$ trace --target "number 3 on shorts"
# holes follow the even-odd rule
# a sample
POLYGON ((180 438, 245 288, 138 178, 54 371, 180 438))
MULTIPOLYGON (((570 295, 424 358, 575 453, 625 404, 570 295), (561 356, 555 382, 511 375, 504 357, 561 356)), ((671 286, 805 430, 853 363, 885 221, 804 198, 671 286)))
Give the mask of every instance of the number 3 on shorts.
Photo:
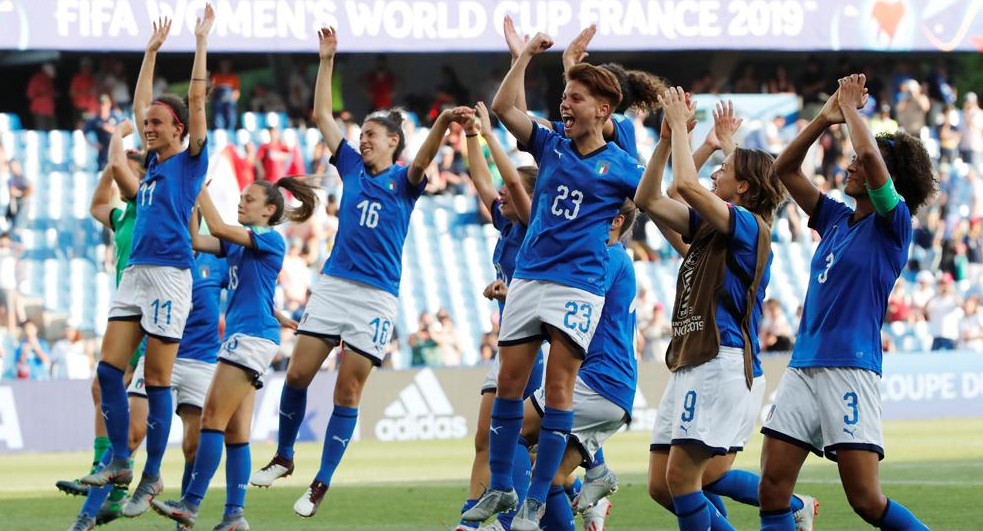
POLYGON ((850 415, 844 415, 844 423, 848 425, 853 425, 857 424, 859 420, 858 401, 858 397, 856 393, 851 391, 846 393, 843 397, 846 406, 850 411, 850 415))
POLYGON ((579 303, 571 301, 565 304, 565 308, 568 310, 564 317, 564 326, 571 330, 578 330, 582 333, 586 334, 590 329, 593 306, 586 303, 579 303))

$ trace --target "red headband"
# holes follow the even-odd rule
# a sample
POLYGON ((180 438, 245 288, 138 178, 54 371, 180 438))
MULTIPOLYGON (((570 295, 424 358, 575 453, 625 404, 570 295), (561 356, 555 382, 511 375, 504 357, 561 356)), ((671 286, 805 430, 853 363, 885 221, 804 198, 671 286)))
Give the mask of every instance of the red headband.
POLYGON ((170 113, 175 121, 180 125, 184 126, 183 122, 179 119, 177 115, 171 105, 159 99, 154 101, 152 105, 160 105, 165 107, 170 113))

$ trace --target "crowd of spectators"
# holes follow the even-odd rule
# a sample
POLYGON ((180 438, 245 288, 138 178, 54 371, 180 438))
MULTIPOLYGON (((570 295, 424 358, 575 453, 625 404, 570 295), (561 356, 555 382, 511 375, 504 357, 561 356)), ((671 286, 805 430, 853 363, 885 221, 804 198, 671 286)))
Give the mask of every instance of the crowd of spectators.
MULTIPOLYGON (((913 333, 931 340, 922 347, 931 350, 958 349, 983 353, 983 313, 980 309, 983 281, 983 115, 976 94, 961 93, 950 83, 947 69, 939 64, 921 71, 906 63, 866 67, 871 98, 863 112, 875 133, 902 129, 922 139, 933 156, 940 194, 917 215, 910 262, 891 295, 884 333, 885 351, 898 351, 898 339, 913 333)), ((90 377, 98 339, 71 323, 43 329, 43 336, 56 341, 52 347, 38 334, 38 324, 56 322, 44 314, 30 318, 16 280, 21 248, 16 235, 21 213, 33 189, 19 162, 6 156, 0 145, 0 332, 3 378, 90 377)), ((288 175, 316 175, 324 188, 323 209, 307 223, 283 227, 289 245, 281 276, 277 302, 289 315, 300 318, 317 271, 330 254, 338 227, 338 203, 343 187, 326 147, 319 143, 308 161, 280 124, 270 124, 257 139, 232 134, 224 152, 232 162, 240 190, 259 178, 273 182, 288 175)), ((801 100, 800 112, 745 122, 743 145, 779 154, 834 90, 837 75, 856 70, 846 62, 829 69, 820 60, 810 60, 796 76, 783 63, 768 69, 751 63, 737 66, 731 78, 701 72, 689 87, 695 93, 795 93, 801 100)), ((223 59, 211 79, 211 116, 217 129, 236 130, 242 110, 287 113, 295 126, 308 127, 313 79, 311 69, 299 64, 289 72, 286 98, 272 84, 253 84, 246 104, 240 103, 242 85, 230 62, 223 59)), ((112 129, 129 110, 130 86, 119 61, 104 59, 96 72, 90 59, 83 59, 69 86, 75 127, 85 132, 102 168, 112 129)), ((450 66, 444 66, 431 100, 422 104, 403 92, 384 55, 375 58, 375 67, 359 81, 374 109, 400 105, 421 110, 404 122, 407 146, 401 161, 411 161, 426 134, 428 122, 442 107, 474 96, 488 98, 498 84, 494 74, 485 82, 465 85, 450 66)), ((457 366, 465 359, 453 316, 445 309, 420 314, 415 330, 392 334, 389 353, 408 347, 412 366, 457 366)), ((426 194, 472 197, 483 221, 489 221, 469 177, 463 130, 454 124, 427 173, 426 194)), ((808 156, 802 170, 826 193, 849 204, 850 200, 842 191, 853 148, 843 127, 833 126, 821 137, 808 156)), ((659 300, 650 288, 640 283, 637 302, 639 357, 660 360, 670 339, 671 300, 659 300)), ((759 334, 762 351, 786 351, 793 348, 802 301, 770 298, 765 303, 759 334)), ((45 64, 26 87, 34 128, 54 129, 55 67, 45 64)), ((678 261, 677 257, 648 219, 641 215, 629 248, 636 261, 678 261)), ((791 201, 781 208, 773 227, 775 241, 813 244, 818 236, 808 227, 806 215, 791 201)), ((658 117, 629 111, 643 157, 655 148, 658 117)), ((345 110, 340 81, 335 88, 335 113, 349 142, 358 145, 359 121, 345 110)), ((497 355, 497 310, 479 346, 479 362, 487 362, 497 355)), ((545 78, 531 80, 530 108, 545 113, 545 78)), ((531 162, 511 141, 511 156, 517 165, 531 162)), ((289 353, 292 338, 285 332, 283 351, 289 353)), ((493 163, 493 178, 501 182, 493 163)))

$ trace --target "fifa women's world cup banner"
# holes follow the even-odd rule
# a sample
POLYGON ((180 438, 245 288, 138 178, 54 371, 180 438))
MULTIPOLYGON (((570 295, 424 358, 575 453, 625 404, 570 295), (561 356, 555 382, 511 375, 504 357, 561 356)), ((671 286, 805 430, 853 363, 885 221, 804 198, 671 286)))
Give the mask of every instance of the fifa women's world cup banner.
MULTIPOLYGON (((561 47, 589 24, 596 23, 599 31, 592 44, 592 50, 635 51, 683 49, 983 51, 983 4, 977 1, 869 0, 212 0, 217 15, 209 50, 228 52, 291 52, 315 50, 315 32, 322 26, 336 27, 345 52, 503 51, 502 19, 511 14, 522 33, 548 32, 561 47)), ((0 0, 0 49, 109 50, 142 51, 153 21, 163 15, 175 20, 165 51, 194 51, 193 28, 206 0, 0 0)))

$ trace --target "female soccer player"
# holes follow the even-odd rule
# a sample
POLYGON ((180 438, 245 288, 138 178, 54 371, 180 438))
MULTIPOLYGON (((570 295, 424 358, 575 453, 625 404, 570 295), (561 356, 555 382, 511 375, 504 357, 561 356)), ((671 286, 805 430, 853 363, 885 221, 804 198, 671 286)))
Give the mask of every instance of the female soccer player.
POLYGON ((188 96, 190 109, 177 97, 168 94, 152 101, 152 76, 157 52, 167 37, 171 22, 165 19, 154 24, 134 93, 134 109, 141 138, 148 151, 146 176, 139 187, 131 256, 111 308, 97 373, 102 393, 102 411, 112 445, 113 459, 108 466, 82 479, 83 483, 100 486, 109 483, 128 486, 132 478, 127 435, 129 416, 123 379, 125 366, 142 339, 147 336, 146 375, 148 406, 147 461, 141 481, 152 484, 158 481, 160 463, 170 429, 173 408, 170 386, 171 371, 191 304, 193 258, 188 225, 194 204, 207 170, 205 99, 207 35, 214 21, 214 9, 207 4, 203 18, 198 19, 195 26, 196 50, 188 96), (188 149, 183 149, 183 140, 190 136, 188 149))
POLYGON ((410 168, 394 164, 405 144, 399 111, 369 116, 363 124, 358 152, 346 142, 331 113, 331 77, 338 41, 334 29, 324 28, 318 33, 320 64, 315 91, 315 119, 346 187, 340 209, 340 224, 335 246, 302 318, 281 398, 279 443, 276 456, 249 480, 253 485, 266 486, 293 472, 293 446, 305 413, 307 388, 330 351, 343 340, 345 349, 334 390, 334 408, 326 430, 320 470, 305 494, 295 503, 294 510, 304 518, 315 515, 354 431, 362 389, 373 367, 381 365, 396 316, 402 251, 413 207, 427 184, 424 172, 433 159, 451 121, 464 123, 475 111, 464 107, 441 112, 410 168))
MULTIPOLYGON (((732 469, 737 453, 742 450, 751 436, 762 405, 766 384, 760 362, 753 365, 753 380, 751 396, 737 443, 731 447, 726 455, 718 455, 712 458, 704 471, 702 482, 705 496, 723 516, 728 516, 721 495, 752 506, 759 506, 757 491, 760 477, 752 472, 732 469)), ((743 121, 735 116, 732 102, 718 103, 713 112, 714 126, 708 133, 704 141, 693 153, 693 165, 698 171, 716 150, 722 150, 725 156, 730 156, 737 148, 734 137, 743 121)), ((672 510, 672 496, 664 479, 668 456, 667 447, 653 443, 650 456, 650 495, 655 501, 672 510)), ((670 155, 672 132, 668 120, 663 120, 660 132, 660 139, 654 154, 650 173, 652 180, 642 181, 652 187, 661 189, 661 178, 670 155)), ((798 529, 811 530, 818 504, 812 497, 804 495, 793 495, 791 504, 798 529)), ((685 258, 690 246, 684 242, 680 235, 661 223, 659 228, 680 255, 685 258)), ((686 202, 678 193, 678 183, 674 181, 666 194, 675 201, 686 202)))
POLYGON ((704 472, 714 455, 724 455, 742 445, 758 351, 756 328, 768 280, 771 260, 769 224, 784 194, 779 182, 770 176, 771 157, 764 152, 736 149, 713 176, 713 190, 707 190, 700 185, 687 134, 687 125, 695 109, 681 88, 671 88, 662 98, 672 136, 674 185, 689 207, 661 194, 661 175, 667 155, 663 149, 653 157, 635 199, 654 221, 682 235, 690 245, 680 269, 673 320, 674 335, 666 361, 673 373, 663 396, 654 428, 650 472, 650 492, 669 492, 672 500, 659 500, 676 513, 681 529, 709 529, 712 517, 721 530, 732 528, 709 504, 702 491, 704 472))
MULTIPOLYGON (((508 285, 514 273, 516 256, 525 236, 530 216, 531 198, 538 169, 532 166, 515 168, 497 139, 491 124, 488 110, 482 101, 476 105, 477 120, 469 120, 464 126, 468 150, 469 170, 479 197, 492 214, 493 225, 501 233, 493 254, 497 279, 485 289, 485 297, 499 301, 500 318, 505 303, 508 285), (492 184, 491 173, 481 148, 479 134, 485 139, 495 163, 503 177, 504 185, 497 193, 492 184)), ((462 513, 472 507, 489 481, 488 454, 488 438, 492 406, 496 391, 500 362, 496 356, 482 387, 477 430, 475 437, 475 452, 470 481, 468 499, 462 507, 462 513)), ((525 400, 541 385, 543 366, 541 354, 535 365, 523 394, 525 400)), ((529 469, 529 453, 517 452, 516 458, 526 463, 524 467, 517 463, 513 470, 529 469)), ((520 498, 525 495, 525 475, 516 478, 516 487, 520 498)), ((507 530, 512 518, 504 513, 499 515, 500 522, 507 530)), ((462 520, 457 530, 476 528, 476 523, 462 520)))
POLYGON ((522 395, 542 340, 549 339, 551 346, 544 387, 546 406, 533 480, 526 499, 512 523, 512 530, 537 529, 552 479, 558 470, 573 423, 572 406, 576 375, 603 310, 607 231, 625 199, 633 196, 643 169, 628 154, 603 140, 602 128, 623 97, 616 77, 608 71, 586 64, 575 65, 566 74, 567 84, 560 107, 566 138, 532 121, 515 102, 523 90, 525 70, 533 57, 553 46, 552 38, 540 32, 528 42, 496 93, 493 109, 509 130, 532 153, 540 168, 527 235, 517 257, 517 266, 504 311, 500 339, 501 367, 493 410, 490 440, 490 490, 461 518, 478 522, 517 505, 512 476, 512 463, 522 421, 522 395))
POLYGON ((264 181, 253 182, 241 195, 238 211, 239 226, 224 224, 207 191, 199 197, 200 209, 212 235, 206 236, 193 229, 193 245, 196 250, 227 258, 229 269, 229 301, 225 341, 219 353, 219 362, 202 412, 200 444, 187 490, 179 501, 153 501, 152 506, 157 512, 186 526, 194 526, 199 507, 221 459, 223 441, 226 448, 227 498, 223 520, 215 530, 249 529, 243 514, 245 491, 250 469, 249 436, 256 388, 262 387, 261 378, 279 349, 281 321, 274 307, 274 291, 285 253, 285 241, 272 227, 286 219, 298 223, 306 221, 315 211, 317 200, 313 187, 299 178, 283 178, 274 184, 264 181), (283 190, 289 193, 302 204, 295 209, 286 209, 283 190))
POLYGON ((879 460, 884 457, 879 384, 882 356, 880 331, 889 294, 907 260, 912 233, 912 217, 934 193, 936 187, 929 156, 919 140, 901 131, 874 137, 858 110, 866 101, 865 76, 861 74, 840 78, 838 91, 774 163, 774 170, 799 206, 810 216, 809 225, 822 237, 811 265, 803 314, 792 358, 779 386, 773 407, 765 421, 760 490, 762 530, 795 529, 788 502, 801 466, 810 451, 836 461, 846 496, 856 513, 869 524, 887 530, 928 529, 902 505, 882 495, 878 476, 879 460), (845 193, 857 201, 853 210, 825 196, 799 171, 807 150, 831 124, 846 123, 856 155, 848 170, 845 193))

